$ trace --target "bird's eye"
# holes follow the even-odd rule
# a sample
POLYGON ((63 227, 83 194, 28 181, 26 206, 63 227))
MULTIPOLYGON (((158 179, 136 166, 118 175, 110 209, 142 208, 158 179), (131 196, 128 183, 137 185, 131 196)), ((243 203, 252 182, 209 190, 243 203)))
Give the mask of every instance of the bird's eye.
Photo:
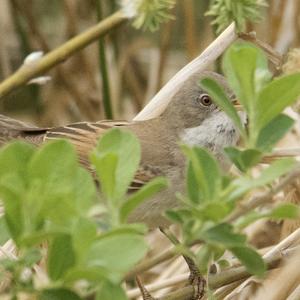
POLYGON ((200 94, 199 100, 202 105, 207 107, 211 105, 212 104, 212 100, 210 96, 206 94, 202 94, 201 96, 200 94))

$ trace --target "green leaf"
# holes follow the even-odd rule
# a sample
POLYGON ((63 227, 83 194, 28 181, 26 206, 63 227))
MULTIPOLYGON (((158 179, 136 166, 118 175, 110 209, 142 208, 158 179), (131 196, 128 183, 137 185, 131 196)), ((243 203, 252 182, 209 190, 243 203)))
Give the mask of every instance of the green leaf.
POLYGON ((208 264, 213 256, 213 253, 211 248, 210 245, 205 244, 200 247, 200 248, 196 253, 196 262, 201 274, 207 274, 208 264))
POLYGON ((255 126, 260 129, 264 128, 267 124, 281 113, 287 107, 291 105, 299 98, 300 94, 300 73, 295 74, 287 75, 276 79, 263 88, 259 94, 257 102, 256 117, 255 126))
POLYGON ((74 175, 74 179, 73 188, 74 195, 71 200, 76 207, 79 214, 84 215, 91 207, 94 202, 95 204, 96 196, 96 186, 94 181, 90 173, 86 170, 80 167, 79 167, 74 175))
POLYGON ((256 143, 256 147, 265 152, 270 151, 271 151, 273 146, 288 132, 293 125, 294 124, 294 120, 289 117, 288 116, 283 114, 280 114, 272 120, 263 128, 261 130, 257 139, 256 143))
POLYGON ((300 210, 299 206, 289 203, 287 204, 283 204, 276 207, 268 214, 269 216, 270 217, 274 219, 283 219, 287 218, 294 219, 299 218, 300 214, 300 210))
POLYGON ((250 190, 256 188, 267 185, 267 184, 271 183, 275 180, 289 172, 295 167, 295 160, 288 158, 282 159, 274 162, 267 168, 262 171, 259 177, 256 178, 242 177, 232 182, 232 185, 235 187, 232 192, 227 199, 228 201, 232 201, 242 196, 250 190))
POLYGON ((246 134, 245 129, 237 112, 232 103, 228 98, 223 89, 217 82, 210 78, 206 78, 202 79, 200 84, 203 89, 210 95, 215 103, 216 104, 230 117, 236 126, 239 130, 243 138, 246 138, 246 134))
POLYGON ((38 298, 40 300, 82 300, 82 298, 80 297, 72 291, 65 288, 55 288, 51 289, 47 289, 42 291, 38 298))
POLYGON ((64 230, 60 230, 62 229, 56 230, 52 230, 47 228, 47 230, 33 230, 33 231, 29 233, 25 233, 20 241, 20 244, 25 247, 32 247, 38 245, 36 244, 40 244, 45 241, 48 241, 62 234, 64 234, 67 232, 64 230))
POLYGON ((59 279, 63 277, 67 270, 72 267, 75 263, 75 255, 72 244, 72 240, 70 235, 61 235, 53 239, 50 246, 48 256, 47 266, 49 277, 54 281, 59 279))
POLYGON ((267 215, 265 213, 257 211, 250 211, 249 213, 245 214, 241 217, 235 222, 235 227, 239 229, 242 229, 253 223, 258 220, 264 218, 266 218, 267 215))
POLYGON ((88 219, 83 218, 79 218, 76 223, 73 230, 72 235, 74 250, 76 253, 77 260, 79 261, 83 260, 90 246, 95 240, 97 236, 97 227, 95 223, 88 219))
POLYGON ((269 211, 260 212, 258 211, 252 211, 246 214, 239 218, 235 224, 235 226, 241 229, 260 219, 267 218, 278 219, 280 219, 278 220, 290 218, 288 219, 294 219, 299 218, 300 214, 300 210, 298 206, 290 203, 287 204, 283 204, 276 207, 269 211))
POLYGON ((75 267, 68 270, 64 276, 64 283, 67 284, 77 282, 80 280, 86 280, 90 282, 90 283, 94 283, 98 284, 102 281, 108 279, 116 282, 119 278, 112 277, 108 270, 100 267, 94 267, 78 266, 80 267, 75 267))
POLYGON ((274 162, 267 168, 262 171, 259 177, 254 179, 253 182, 253 186, 262 186, 270 183, 276 179, 277 179, 290 171, 295 167, 295 160, 288 158, 284 159, 278 160, 274 162))
MULTIPOLYGON (((191 161, 195 179, 196 179, 199 186, 202 194, 205 201, 210 201, 214 200, 217 196, 221 185, 221 177, 220 170, 216 161, 205 149, 195 147, 191 148, 186 146, 182 146, 183 151, 190 161, 191 161)), ((190 177, 189 175, 188 179, 189 181, 190 177)))
POLYGON ((179 210, 167 210, 165 213, 166 217, 173 223, 183 224, 184 223, 184 219, 186 219, 182 216, 182 212, 179 210))
POLYGON ((107 281, 104 281, 101 285, 98 291, 96 296, 96 300, 128 300, 128 299, 124 291, 120 285, 118 284, 114 284, 107 281))
POLYGON ((241 234, 236 233, 233 231, 234 229, 232 225, 226 223, 222 223, 212 227, 202 233, 201 236, 206 242, 211 243, 222 246, 227 247, 243 246, 245 244, 246 240, 246 236, 241 234))
POLYGON ((254 113, 257 94, 270 78, 270 74, 268 70, 268 63, 266 57, 260 49, 253 46, 251 43, 239 42, 232 45, 226 52, 223 61, 223 71, 227 79, 230 86, 250 117, 251 121, 254 113))
POLYGON ((74 250, 76 252, 76 256, 79 262, 84 257, 90 246, 95 240, 97 236, 97 226, 92 220, 85 218, 79 218, 74 226, 73 232, 72 235, 74 250))
POLYGON ((208 202, 203 205, 199 210, 198 213, 199 218, 200 216, 200 220, 207 220, 217 222, 221 220, 227 215, 228 215, 231 210, 231 207, 226 202, 222 201, 218 201, 216 202, 208 202))
POLYGON ((201 192, 201 188, 199 184, 197 183, 197 179, 195 173, 192 162, 190 161, 188 162, 187 175, 187 184, 188 200, 195 204, 199 203, 203 197, 203 195, 201 192))
POLYGON ((32 267, 36 264, 43 258, 40 249, 30 248, 21 259, 24 266, 31 268, 32 267))
POLYGON ((147 199, 153 196, 163 189, 163 188, 167 187, 168 181, 167 183, 167 179, 160 177, 154 179, 145 185, 138 191, 132 194, 122 206, 120 211, 121 217, 122 222, 125 222, 130 213, 139 205, 147 199))
POLYGON ((42 181, 47 189, 52 189, 64 188, 64 185, 69 185, 70 181, 76 173, 76 169, 78 165, 76 153, 73 147, 70 142, 63 140, 55 140, 57 141, 52 141, 46 144, 39 149, 32 158, 29 165, 29 174, 31 181, 35 180, 42 181))
POLYGON ((109 200, 113 200, 115 197, 115 192, 117 188, 117 174, 118 156, 114 153, 107 153, 103 156, 95 158, 94 159, 92 155, 92 161, 97 170, 97 174, 99 178, 101 183, 101 187, 102 191, 109 200))
POLYGON ((96 168, 103 190, 107 197, 111 200, 117 201, 122 198, 126 194, 128 187, 132 181, 139 165, 140 159, 140 147, 138 139, 131 133, 126 131, 122 131, 119 129, 115 128, 110 130, 105 134, 103 136, 99 142, 96 149, 92 154, 91 159, 96 168))
MULTIPOLYGON (((31 229, 42 227, 46 218, 49 222, 50 227, 55 224, 69 228, 71 220, 79 214, 84 213, 83 206, 77 209, 77 204, 76 195, 80 195, 78 181, 79 165, 74 148, 69 142, 62 140, 58 140, 47 144, 41 147, 32 158, 29 164, 29 168, 30 184, 26 194, 26 200, 24 201, 26 214, 28 216, 31 229)), ((88 197, 83 178, 81 178, 83 186, 82 192, 86 192, 88 197)), ((88 203, 87 198, 82 198, 88 203)))
POLYGON ((0 150, 0 179, 4 175, 11 173, 16 173, 25 178, 26 178, 27 168, 28 163, 32 156, 34 152, 34 148, 32 145, 21 142, 14 142, 4 146, 0 150))
POLYGON ((4 204, 5 212, 5 219, 7 227, 12 238, 13 238, 17 245, 19 245, 19 240, 24 232, 25 218, 23 208, 23 203, 22 198, 25 193, 25 188, 24 183, 22 178, 16 174, 12 173, 8 173, 6 176, 2 176, 0 180, 0 195, 2 200, 4 204))
POLYGON ((99 267, 107 269, 111 273, 121 277, 124 273, 128 271, 142 258, 143 258, 147 251, 147 247, 144 240, 142 236, 132 233, 120 233, 122 232, 109 235, 103 237, 96 241, 91 245, 87 254, 87 259, 86 264, 90 267, 99 267))
POLYGON ((236 148, 232 147, 228 147, 224 149, 225 152, 233 163, 234 163, 237 168, 243 172, 245 172, 250 168, 254 166, 261 160, 262 154, 261 152, 255 149, 247 149, 242 151, 236 148))
POLYGON ((1 247, 3 245, 11 238, 5 221, 5 217, 3 216, 1 217, 0 218, 0 243, 1 247))
POLYGON ((245 246, 239 247, 241 246, 237 247, 233 247, 229 250, 237 257, 250 273, 259 276, 265 275, 264 274, 266 270, 266 266, 262 258, 256 251, 249 247, 245 246))

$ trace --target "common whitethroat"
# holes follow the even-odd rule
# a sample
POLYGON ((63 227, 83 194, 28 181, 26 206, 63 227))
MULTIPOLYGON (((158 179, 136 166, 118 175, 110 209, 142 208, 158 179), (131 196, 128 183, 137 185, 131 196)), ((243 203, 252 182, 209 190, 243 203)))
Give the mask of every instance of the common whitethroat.
POLYGON ((192 76, 182 84, 182 88, 177 91, 163 113, 158 117, 150 120, 131 122, 104 121, 92 122, 82 122, 54 128, 41 128, 31 127, 21 122, 2 116, 0 118, 0 145, 14 139, 23 140, 38 145, 53 139, 65 138, 72 142, 76 148, 80 162, 89 169, 89 154, 96 145, 97 141, 106 130, 117 126, 133 132, 138 138, 141 144, 142 154, 141 163, 131 187, 133 189, 137 189, 156 176, 166 176, 169 180, 170 186, 151 199, 139 206, 131 215, 129 221, 144 222, 151 228, 167 225, 167 221, 163 216, 163 212, 178 205, 175 194, 177 192, 183 192, 185 187, 185 180, 184 180, 186 165, 185 159, 179 147, 180 142, 190 145, 204 147, 211 151, 219 161, 222 167, 226 168, 228 164, 222 148, 236 144, 239 138, 238 131, 229 117, 216 105, 211 98, 199 85, 200 78, 210 77, 217 81, 225 90, 230 99, 234 100, 234 95, 228 87, 225 80, 221 75, 211 72, 203 72, 192 76))

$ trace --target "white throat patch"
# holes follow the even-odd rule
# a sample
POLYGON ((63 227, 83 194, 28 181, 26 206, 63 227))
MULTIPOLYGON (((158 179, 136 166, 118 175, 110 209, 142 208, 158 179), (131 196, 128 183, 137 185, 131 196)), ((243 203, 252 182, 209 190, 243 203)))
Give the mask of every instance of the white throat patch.
POLYGON ((216 114, 214 114, 209 118, 205 119, 200 126, 186 129, 181 133, 180 137, 181 141, 188 145, 193 146, 205 147, 214 152, 218 152, 222 151, 224 147, 232 146, 236 144, 239 138, 239 135, 237 130, 230 118, 222 111, 221 111, 216 114))

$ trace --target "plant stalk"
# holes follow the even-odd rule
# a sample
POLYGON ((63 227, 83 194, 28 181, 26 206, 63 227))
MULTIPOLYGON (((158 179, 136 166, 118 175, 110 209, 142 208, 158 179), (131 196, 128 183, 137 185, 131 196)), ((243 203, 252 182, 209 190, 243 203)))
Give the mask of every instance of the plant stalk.
POLYGON ((121 10, 116 12, 91 28, 68 41, 59 47, 50 52, 35 63, 29 66, 23 66, 12 75, 1 83, 0 84, 0 98, 8 94, 17 88, 25 84, 30 80, 44 73, 53 67, 64 61, 75 53, 98 39, 98 38, 103 36, 112 29, 120 25, 128 19, 121 10))
MULTIPOLYGON (((103 37, 102 36, 99 40, 98 46, 99 46, 98 52, 99 56, 99 67, 101 75, 102 81, 102 99, 104 107, 105 115, 107 119, 113 119, 112 107, 111 103, 110 88, 109 78, 107 66, 106 54, 105 45, 105 41, 103 37)), ((103 13, 101 0, 96 0, 97 18, 99 23, 101 21, 103 17, 103 13)))

